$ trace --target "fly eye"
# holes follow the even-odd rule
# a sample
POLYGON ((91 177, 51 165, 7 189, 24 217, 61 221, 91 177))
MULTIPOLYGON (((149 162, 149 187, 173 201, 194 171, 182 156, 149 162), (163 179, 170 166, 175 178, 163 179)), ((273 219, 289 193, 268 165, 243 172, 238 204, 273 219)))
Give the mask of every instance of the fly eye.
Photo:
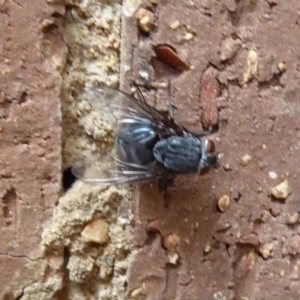
POLYGON ((211 140, 207 139, 205 145, 206 146, 205 149, 207 153, 215 153, 215 143, 211 140))

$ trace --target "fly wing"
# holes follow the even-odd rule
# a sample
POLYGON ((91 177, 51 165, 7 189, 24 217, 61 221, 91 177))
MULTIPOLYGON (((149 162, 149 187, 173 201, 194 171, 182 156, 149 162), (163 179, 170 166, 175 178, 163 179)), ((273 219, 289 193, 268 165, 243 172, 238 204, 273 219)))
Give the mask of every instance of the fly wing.
POLYGON ((178 125, 172 120, 165 115, 149 105, 145 102, 139 101, 130 95, 117 89, 97 87, 89 90, 87 95, 89 101, 94 109, 104 114, 105 119, 110 118, 112 121, 112 127, 118 130, 122 128, 123 139, 126 134, 126 141, 130 143, 147 144, 156 139, 163 137, 165 138, 172 135, 177 135, 182 136, 184 133, 184 128, 178 125), (127 134, 127 130, 131 130, 129 134, 127 134))
POLYGON ((118 184, 134 182, 146 182, 164 172, 163 168, 154 161, 153 162, 152 148, 155 142, 163 136, 173 135, 176 130, 179 134, 183 133, 183 129, 157 110, 147 105, 145 102, 139 101, 133 97, 119 90, 108 88, 92 88, 86 94, 86 98, 91 104, 94 111, 101 115, 102 121, 109 123, 116 134, 116 139, 114 147, 112 151, 98 155, 92 154, 89 158, 81 159, 73 165, 72 170, 73 174, 78 178, 86 182, 104 186, 108 186, 112 184, 118 184))
POLYGON ((85 182, 105 187, 107 186, 127 183, 138 182, 138 183, 147 182, 152 179, 156 178, 158 169, 155 164, 145 166, 124 162, 113 156, 108 152, 102 156, 98 156, 97 159, 89 157, 89 159, 84 159, 77 162, 72 166, 72 173, 79 179, 85 182))

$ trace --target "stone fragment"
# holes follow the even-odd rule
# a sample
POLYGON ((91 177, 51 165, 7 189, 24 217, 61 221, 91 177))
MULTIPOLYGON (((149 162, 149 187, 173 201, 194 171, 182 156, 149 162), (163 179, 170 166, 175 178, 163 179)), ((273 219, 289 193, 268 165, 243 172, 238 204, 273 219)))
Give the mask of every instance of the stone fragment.
POLYGON ((154 14, 150 11, 144 8, 139 8, 135 15, 135 18, 139 27, 143 32, 148 33, 150 32, 154 24, 154 14))
POLYGON ((292 225, 293 225, 299 222, 299 220, 300 216, 298 212, 293 213, 295 214, 290 215, 288 219, 287 224, 292 225))
POLYGON ((271 243, 264 243, 259 246, 258 251, 260 252, 264 259, 269 259, 267 258, 271 257, 273 249, 273 244, 271 243))
POLYGON ((249 164, 252 158, 250 155, 247 154, 242 157, 242 162, 244 166, 245 164, 245 166, 249 164))
POLYGON ((176 250, 177 245, 179 244, 180 238, 178 235, 174 234, 168 234, 162 238, 162 243, 165 248, 170 251, 175 252, 176 250))
POLYGON ((288 252, 288 253, 294 255, 294 256, 299 254, 300 252, 300 235, 296 235, 291 238, 290 247, 290 248, 288 252))
POLYGON ((171 253, 173 254, 169 256, 169 259, 168 263, 173 265, 177 265, 179 261, 179 254, 177 253, 171 253))
POLYGON ((109 236, 108 235, 108 226, 107 222, 101 219, 99 219, 91 222, 87 224, 81 233, 82 239, 86 242, 94 242, 100 244, 105 244, 108 240, 109 236))
POLYGON ((229 208, 230 204, 230 199, 228 195, 223 195, 223 196, 219 198, 218 203, 218 208, 220 211, 220 212, 224 213, 229 208))
POLYGON ((230 59, 233 58, 237 51, 241 43, 239 39, 234 40, 234 39, 230 37, 222 41, 220 49, 220 55, 221 61, 225 61, 230 59))
POLYGON ((174 30, 178 29, 180 27, 181 23, 177 20, 176 21, 171 24, 170 23, 170 28, 174 30))
POLYGON ((290 186, 289 188, 288 181, 286 180, 277 185, 276 187, 272 188, 272 195, 277 199, 281 199, 285 200, 291 193, 290 186))
POLYGON ((246 61, 247 63, 247 67, 243 77, 243 80, 244 84, 245 84, 257 74, 258 64, 258 56, 256 51, 254 50, 249 50, 246 61))
POLYGON ((257 246, 259 242, 258 240, 258 236, 256 234, 252 233, 245 235, 240 238, 239 241, 242 244, 250 244, 256 246, 257 246))

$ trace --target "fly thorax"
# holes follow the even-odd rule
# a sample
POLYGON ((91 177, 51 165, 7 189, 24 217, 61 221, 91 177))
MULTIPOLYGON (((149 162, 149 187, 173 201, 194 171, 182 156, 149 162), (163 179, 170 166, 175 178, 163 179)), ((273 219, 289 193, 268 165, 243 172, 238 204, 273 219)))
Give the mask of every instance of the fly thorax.
POLYGON ((188 173, 197 172, 199 164, 199 160, 201 159, 201 144, 199 139, 192 136, 185 136, 181 137, 177 136, 172 136, 167 139, 159 140, 155 145, 153 149, 153 154, 155 158, 158 162, 163 164, 167 169, 180 173, 188 173))

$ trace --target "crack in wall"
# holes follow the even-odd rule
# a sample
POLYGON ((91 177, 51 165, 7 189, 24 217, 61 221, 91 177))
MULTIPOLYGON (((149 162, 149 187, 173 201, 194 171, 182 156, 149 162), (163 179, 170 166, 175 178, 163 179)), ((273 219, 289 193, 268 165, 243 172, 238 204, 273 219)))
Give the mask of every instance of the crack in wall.
MULTIPOLYGON (((85 298, 87 294, 92 298, 111 299, 115 296, 119 299, 125 299, 126 289, 126 282, 127 256, 133 246, 129 216, 129 192, 122 188, 105 188, 93 187, 82 182, 75 182, 59 200, 52 219, 46 227, 42 235, 43 245, 46 249, 48 256, 55 252, 62 256, 65 248, 69 257, 61 264, 61 280, 64 275, 64 283, 56 292, 56 296, 68 298, 74 293, 80 298, 85 298), (107 240, 100 244, 84 241, 81 234, 85 226, 100 219, 107 224, 107 240)), ((66 169, 79 159, 88 159, 93 157, 108 145, 107 136, 108 131, 100 121, 101 117, 101 111, 92 110, 86 96, 86 92, 94 85, 109 85, 115 87, 119 85, 119 60, 121 25, 121 1, 110 2, 89 0, 75 5, 67 5, 66 13, 63 26, 60 28, 69 49, 66 63, 63 74, 62 102, 63 122, 63 165, 66 169)))
POLYGON ((19 258, 23 258, 27 259, 32 262, 40 261, 44 259, 42 257, 34 259, 31 258, 25 255, 12 255, 8 253, 0 253, 0 256, 6 257, 17 258, 17 259, 19 258))

